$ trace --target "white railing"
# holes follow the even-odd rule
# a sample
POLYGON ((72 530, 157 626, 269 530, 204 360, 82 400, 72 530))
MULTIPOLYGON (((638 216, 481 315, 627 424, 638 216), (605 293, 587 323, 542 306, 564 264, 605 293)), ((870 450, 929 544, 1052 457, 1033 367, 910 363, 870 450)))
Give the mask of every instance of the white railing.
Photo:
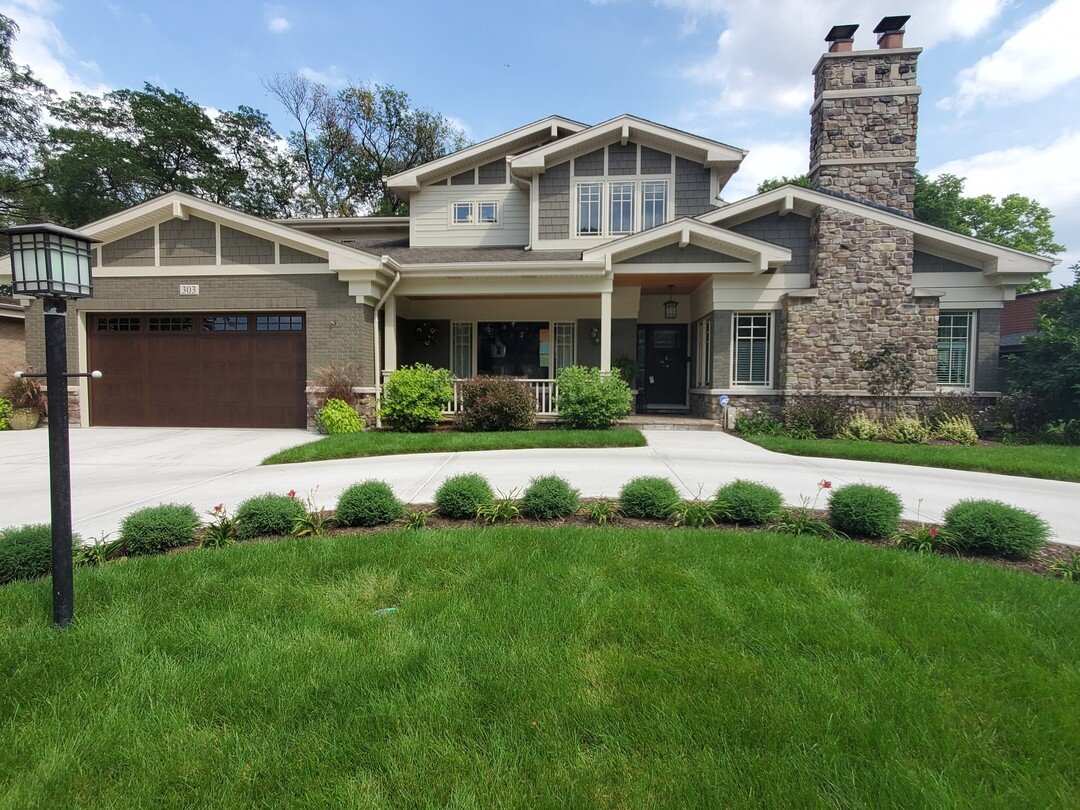
MULTIPOLYGON (((557 388, 555 379, 530 379, 514 378, 531 390, 535 404, 536 412, 539 415, 557 415, 557 388)), ((444 414, 457 414, 461 409, 461 397, 462 385, 467 380, 455 379, 453 385, 453 395, 444 410, 444 414)))

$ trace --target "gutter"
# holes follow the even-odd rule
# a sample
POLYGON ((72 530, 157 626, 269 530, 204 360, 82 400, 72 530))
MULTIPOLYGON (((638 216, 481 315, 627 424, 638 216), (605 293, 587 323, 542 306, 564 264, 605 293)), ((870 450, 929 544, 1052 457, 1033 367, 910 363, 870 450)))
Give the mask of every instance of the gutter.
POLYGON ((381 335, 379 315, 387 300, 401 280, 401 266, 387 254, 381 257, 383 265, 394 272, 394 278, 382 296, 376 304, 374 310, 373 324, 374 330, 374 357, 376 405, 376 427, 381 428, 381 419, 379 415, 382 388, 381 379, 382 370, 381 349, 381 335))

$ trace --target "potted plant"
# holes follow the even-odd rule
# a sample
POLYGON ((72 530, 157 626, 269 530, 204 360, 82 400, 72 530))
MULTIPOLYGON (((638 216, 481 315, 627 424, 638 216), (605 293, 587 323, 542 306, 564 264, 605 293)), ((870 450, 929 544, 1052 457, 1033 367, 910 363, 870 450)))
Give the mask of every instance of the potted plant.
POLYGON ((4 398, 10 401, 13 410, 8 418, 9 426, 14 430, 34 429, 38 426, 42 418, 47 415, 47 401, 45 392, 37 378, 12 377, 9 382, 4 392, 4 398))

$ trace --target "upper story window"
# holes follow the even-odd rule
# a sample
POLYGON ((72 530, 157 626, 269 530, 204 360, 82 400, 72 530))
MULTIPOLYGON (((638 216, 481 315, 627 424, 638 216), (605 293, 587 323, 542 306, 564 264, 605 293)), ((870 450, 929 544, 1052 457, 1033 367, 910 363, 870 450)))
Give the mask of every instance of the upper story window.
POLYGON ((495 224, 498 220, 498 204, 495 202, 480 202, 478 205, 478 221, 483 224, 495 224))
POLYGON ((451 223, 456 226, 469 225, 493 225, 499 223, 499 203, 494 201, 458 201, 451 204, 451 223))
POLYGON ((472 224, 474 221, 474 212, 473 203, 469 202, 458 202, 453 204, 453 224, 472 224))
POLYGON ((578 183, 576 188, 577 202, 575 234, 581 237, 621 236, 661 225, 668 220, 669 193, 667 180, 611 180, 578 183))
POLYGON ((971 386, 972 328, 973 314, 969 312, 954 312, 940 312, 938 335, 938 358, 937 381, 940 386, 967 388, 971 386))

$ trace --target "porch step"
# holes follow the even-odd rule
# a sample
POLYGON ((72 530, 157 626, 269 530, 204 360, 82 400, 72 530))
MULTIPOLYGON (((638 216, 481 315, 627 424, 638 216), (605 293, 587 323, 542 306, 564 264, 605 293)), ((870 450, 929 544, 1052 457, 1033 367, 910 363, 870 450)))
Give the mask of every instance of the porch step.
POLYGON ((641 430, 674 430, 697 431, 716 431, 721 430, 721 425, 716 420, 677 415, 644 415, 638 414, 619 421, 618 427, 634 428, 641 430))

